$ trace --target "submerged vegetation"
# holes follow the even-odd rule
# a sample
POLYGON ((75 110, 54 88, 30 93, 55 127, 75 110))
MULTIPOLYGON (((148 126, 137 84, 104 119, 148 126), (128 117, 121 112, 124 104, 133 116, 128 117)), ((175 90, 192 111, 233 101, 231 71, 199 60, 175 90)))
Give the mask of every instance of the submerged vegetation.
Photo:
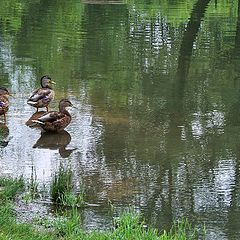
POLYGON ((172 239, 170 240, 189 239, 197 239, 197 235, 195 231, 188 222, 185 220, 177 224, 168 232, 159 233, 156 229, 150 228, 146 228, 141 218, 141 215, 136 213, 131 209, 122 213, 119 218, 114 220, 113 229, 106 231, 101 231, 85 232, 81 226, 81 219, 77 208, 73 207, 62 216, 58 215, 51 222, 46 219, 38 222, 36 227, 36 223, 32 223, 25 224, 17 222, 14 210, 14 200, 17 196, 17 193, 24 189, 24 182, 22 178, 18 179, 6 179, 0 178, 0 199, 1 203, 0 210, 0 239, 77 239, 81 240, 96 239, 138 239, 165 240, 172 239), (43 228, 39 228, 41 224, 43 228))

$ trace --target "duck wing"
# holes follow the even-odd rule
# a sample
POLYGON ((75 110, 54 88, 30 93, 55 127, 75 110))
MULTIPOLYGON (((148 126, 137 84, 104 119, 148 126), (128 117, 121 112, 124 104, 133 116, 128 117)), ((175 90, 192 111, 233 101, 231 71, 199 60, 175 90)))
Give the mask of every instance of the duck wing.
POLYGON ((38 117, 38 121, 45 123, 46 122, 53 122, 61 119, 64 118, 65 115, 63 113, 54 111, 50 111, 52 112, 49 112, 45 114, 39 118, 38 117))
POLYGON ((9 103, 8 98, 4 96, 0 96, 0 107, 3 108, 8 108, 9 107, 9 103))
POLYGON ((36 89, 32 94, 28 100, 28 101, 32 101, 35 102, 42 99, 47 98, 48 98, 48 96, 52 94, 52 90, 47 88, 38 88, 40 89, 36 89))

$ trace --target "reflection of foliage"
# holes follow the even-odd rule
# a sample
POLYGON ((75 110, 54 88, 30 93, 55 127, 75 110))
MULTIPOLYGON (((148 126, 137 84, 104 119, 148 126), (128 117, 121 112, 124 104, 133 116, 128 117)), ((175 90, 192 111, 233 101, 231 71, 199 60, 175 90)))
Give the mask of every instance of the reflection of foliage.
POLYGON ((145 20, 153 18, 153 19, 160 16, 165 18, 166 21, 170 24, 174 26, 176 26, 180 24, 181 23, 186 22, 190 14, 194 2, 190 0, 188 1, 177 1, 159 0, 151 1, 151 4, 147 3, 144 1, 127 0, 124 2, 128 3, 130 12, 135 13, 133 12, 137 13, 140 18, 140 19, 145 20), (181 9, 181 11, 178 10, 181 9))
MULTIPOLYGON (((74 59, 74 55, 69 54, 76 46, 81 47, 81 22, 83 10, 83 7, 80 2, 72 1, 64 2, 63 0, 60 5, 54 1, 52 2, 45 2, 34 5, 32 5, 29 9, 28 15, 24 16, 25 20, 25 24, 22 28, 18 36, 17 55, 24 55, 30 52, 32 58, 36 60, 36 65, 39 71, 49 72, 56 79, 70 79, 70 72, 66 71, 66 69, 71 69, 71 67, 67 68, 67 64, 73 65, 74 59), (34 25, 34 29, 30 27, 34 25), (68 58, 68 62, 64 60, 68 58), (41 47, 38 47, 40 43, 41 47)), ((58 81, 58 86, 60 86, 62 82, 58 81)))
MULTIPOLYGON (((129 11, 135 14, 137 13, 141 20, 153 19, 160 16, 164 18, 168 24, 176 27, 183 23, 187 22, 194 4, 196 1, 189 0, 185 1, 180 1, 158 0, 152 0, 147 2, 143 0, 139 1, 133 0, 125 0, 124 2, 128 5, 129 11)), ((219 16, 223 16, 227 18, 235 16, 236 18, 237 10, 237 1, 228 4, 224 3, 218 3, 217 7, 213 4, 209 7, 208 12, 210 15, 215 14, 219 16)))
POLYGON ((0 2, 1 14, 1 28, 8 31, 17 31, 21 26, 21 17, 23 13, 23 7, 20 1, 2 1, 0 2))
MULTIPOLYGON (((161 90, 166 92, 165 88, 160 88, 155 80, 151 86, 144 80, 162 78, 162 71, 175 71, 177 47, 182 36, 182 32, 179 27, 188 21, 194 1, 181 1, 155 0, 149 2, 143 1, 125 0, 126 5, 113 6, 109 5, 100 5, 94 8, 90 5, 85 5, 75 1, 18 1, 1 1, 0 5, 1 19, 5 33, 11 34, 17 31, 14 53, 17 57, 28 57, 33 58, 32 67, 37 69, 37 74, 41 75, 44 72, 50 73, 58 82, 57 88, 79 86, 79 80, 87 79, 87 85, 92 91, 96 88, 105 91, 104 99, 99 95, 100 99, 114 101, 110 104, 119 105, 127 103, 129 89, 133 96, 141 94, 143 90, 151 95, 153 91, 161 90), (128 41, 132 42, 130 46, 128 41), (145 34, 141 36, 141 32, 145 34)), ((216 9, 213 3, 208 10, 208 14, 215 14, 233 19, 236 15, 237 5, 234 1, 230 11, 225 4, 219 3, 216 9)), ((229 24, 224 22, 220 26, 229 27, 229 24)))
MULTIPOLYGON (((14 48, 12 53, 21 59, 26 56, 34 60, 27 62, 33 69, 37 69, 37 73, 48 72, 58 81, 57 87, 68 92, 73 89, 77 92, 81 85, 87 88, 90 103, 112 118, 115 113, 124 117, 130 115, 130 133, 127 138, 135 146, 135 141, 148 145, 150 149, 155 147, 155 142, 165 144, 162 132, 170 132, 171 112, 178 111, 174 104, 176 100, 173 91, 174 79, 179 51, 185 24, 188 20, 193 6, 196 1, 179 1, 159 0, 145 1, 125 0, 126 5, 84 5, 77 1, 27 1, 5 1, 0 2, 2 28, 8 35, 12 34, 14 39, 14 48), (17 31, 17 36, 11 32, 17 31)), ((228 35, 235 27, 237 8, 236 0, 230 7, 224 3, 219 2, 216 7, 211 3, 205 15, 205 19, 211 16, 211 21, 203 21, 195 43, 189 76, 191 82, 186 84, 185 107, 194 111, 201 108, 202 112, 209 111, 224 99, 226 105, 231 105, 238 93, 234 88, 233 84, 229 84, 229 76, 233 79, 236 74, 229 64, 227 69, 221 69, 222 60, 229 61, 229 54, 233 44, 228 35), (216 69, 216 63, 220 65, 216 69), (220 86, 224 86, 223 92, 220 86)), ((121 141, 125 141, 126 137, 123 133, 121 141)), ((191 125, 187 132, 191 133, 191 125)), ((97 115, 104 115, 97 111, 97 115)), ((184 115, 179 114, 184 120, 184 115)), ((126 134, 129 126, 126 126, 126 134)), ((141 147, 137 152, 145 148, 141 147)))
MULTIPOLYGON (((1 0, 3 1, 0 1, 1 24, 1 28, 9 34, 13 34, 11 33, 16 32, 22 27, 22 17, 25 13, 26 12, 28 7, 30 4, 29 0, 15 0, 11 1, 5 0, 1 0)), ((31 1, 31 5, 32 4, 39 0, 33 0, 35 1, 31 1)))
MULTIPOLYGON (((27 64, 31 64, 33 68, 37 67, 37 72, 40 72, 40 76, 44 73, 51 73, 52 76, 58 79, 70 79, 70 72, 65 70, 67 66, 65 59, 68 59, 67 63, 72 66, 74 59, 73 55, 69 54, 76 46, 81 47, 81 25, 83 10, 83 6, 80 2, 72 1, 61 1, 61 5, 58 1, 49 1, 51 2, 37 0, 31 1, 26 0, 24 1, 0 1, 1 26, 0 31, 4 35, 10 36, 14 46, 13 54, 20 58, 26 57, 34 60, 27 64)), ((58 86, 61 86, 61 81, 58 81, 58 86)), ((9 42, 9 39, 5 40, 9 42)))

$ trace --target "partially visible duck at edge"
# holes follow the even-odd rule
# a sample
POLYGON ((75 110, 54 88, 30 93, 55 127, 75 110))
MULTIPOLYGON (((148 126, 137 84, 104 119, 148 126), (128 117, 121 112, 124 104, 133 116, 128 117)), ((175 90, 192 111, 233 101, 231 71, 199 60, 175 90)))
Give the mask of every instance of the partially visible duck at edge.
POLYGON ((10 94, 8 90, 4 87, 0 87, 0 115, 3 115, 4 117, 4 124, 6 124, 6 112, 8 111, 9 107, 9 102, 8 97, 10 94))
POLYGON ((68 126, 71 121, 71 117, 70 113, 65 109, 68 107, 73 107, 72 103, 67 99, 62 99, 59 103, 59 111, 50 111, 47 113, 46 113, 40 117, 36 120, 32 120, 32 122, 37 123, 41 128, 47 132, 58 132, 63 130, 68 126))
POLYGON ((52 88, 52 84, 56 84, 55 83, 48 75, 46 75, 42 77, 40 81, 41 85, 41 88, 36 89, 32 94, 27 101, 28 104, 38 109, 36 111, 37 113, 39 108, 44 108, 45 106, 48 113, 48 106, 50 102, 54 99, 54 91, 52 88))

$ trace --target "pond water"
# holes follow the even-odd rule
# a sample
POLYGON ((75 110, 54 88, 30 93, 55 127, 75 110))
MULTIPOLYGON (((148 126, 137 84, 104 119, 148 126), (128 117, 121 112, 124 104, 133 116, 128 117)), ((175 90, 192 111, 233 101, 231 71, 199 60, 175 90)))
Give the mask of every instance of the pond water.
POLYGON ((206 226, 207 239, 240 239, 240 109, 240 14, 238 10, 238 1, 212 1, 208 0, 188 1, 120 1, 95 0, 83 1, 72 0, 66 1, 22 1, 16 0, 12 1, 2 0, 0 6, 0 85, 7 87, 12 94, 10 98, 11 106, 7 114, 7 127, 1 126, 0 174, 4 176, 23 176, 30 180, 33 171, 40 187, 49 187, 53 174, 59 169, 60 163, 70 167, 74 174, 74 183, 77 190, 82 183, 85 187, 86 201, 91 205, 82 212, 82 218, 87 229, 97 228, 102 229, 110 225, 111 219, 109 201, 115 207, 116 213, 130 205, 142 212, 147 224, 160 229, 169 229, 173 221, 186 217, 199 228, 206 226), (27 127, 26 123, 36 110, 25 103, 33 89, 39 87, 39 79, 46 74, 50 75, 55 82, 55 98, 49 109, 57 109, 60 98, 69 98, 76 108, 70 109, 73 120, 63 133, 57 135, 41 133, 39 129, 27 127))

